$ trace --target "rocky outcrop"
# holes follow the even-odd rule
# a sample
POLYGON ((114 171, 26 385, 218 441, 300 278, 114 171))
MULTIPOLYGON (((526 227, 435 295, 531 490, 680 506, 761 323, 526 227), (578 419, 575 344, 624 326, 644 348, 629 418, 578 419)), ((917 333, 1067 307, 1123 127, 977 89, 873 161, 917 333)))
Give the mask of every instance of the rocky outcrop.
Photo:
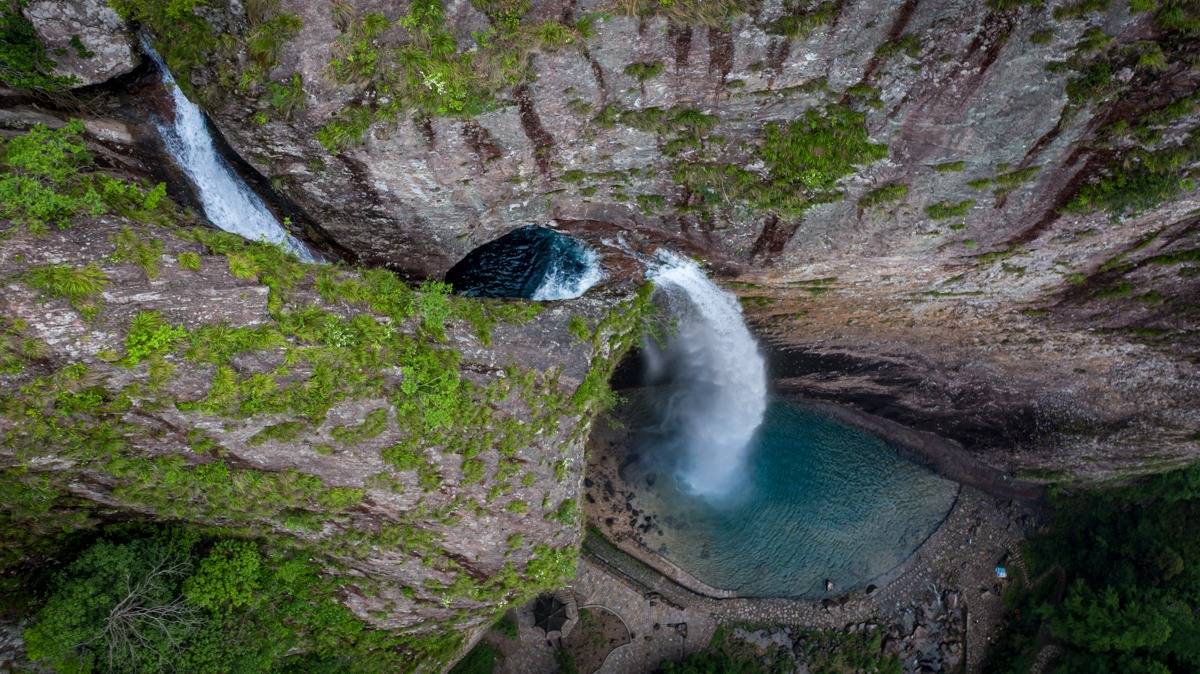
POLYGON ((306 550, 350 580, 344 601, 363 619, 393 631, 467 629, 487 623, 495 607, 556 583, 573 568, 579 534, 577 496, 584 438, 608 369, 631 336, 620 337, 617 308, 629 292, 613 288, 574 302, 537 306, 456 298, 435 287, 410 290, 388 272, 299 265, 276 250, 192 225, 160 227, 113 215, 77 220, 69 229, 41 234, 10 226, 0 256, 2 339, 0 476, 39 491, 46 506, 29 526, 51 528, 65 516, 77 527, 119 516, 177 519, 245 532, 306 550), (608 319, 591 340, 580 328, 608 319))
POLYGON ((140 54, 132 48, 132 38, 121 18, 104 0, 34 0, 23 5, 22 10, 33 26, 44 46, 51 52, 56 63, 55 74, 74 78, 74 86, 90 86, 130 72, 139 64, 140 54))

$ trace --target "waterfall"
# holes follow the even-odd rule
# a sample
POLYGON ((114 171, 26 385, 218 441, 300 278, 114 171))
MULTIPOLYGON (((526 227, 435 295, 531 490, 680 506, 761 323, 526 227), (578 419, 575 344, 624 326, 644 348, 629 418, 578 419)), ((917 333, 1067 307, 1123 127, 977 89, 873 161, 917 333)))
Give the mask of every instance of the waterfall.
POLYGON ((754 338, 745 325, 738 300, 708 279, 697 263, 673 253, 659 250, 647 273, 676 324, 664 346, 651 342, 646 345, 647 374, 663 386, 664 395, 659 399, 661 428, 678 454, 677 477, 691 492, 705 496, 719 496, 730 492, 739 482, 755 431, 763 420, 767 399, 765 363, 754 338))
POLYGON ((533 294, 531 299, 539 301, 573 299, 581 296, 603 278, 598 252, 589 247, 573 239, 569 241, 571 250, 558 251, 545 273, 543 280, 533 294))
POLYGON ((185 96, 160 57, 147 40, 142 40, 142 47, 158 67, 164 86, 171 91, 175 110, 174 121, 169 125, 158 119, 153 121, 169 153, 193 183, 205 215, 217 227, 245 238, 279 245, 306 263, 320 261, 303 243, 293 236, 279 223, 263 201, 234 171, 218 151, 209 132, 203 112, 185 96))

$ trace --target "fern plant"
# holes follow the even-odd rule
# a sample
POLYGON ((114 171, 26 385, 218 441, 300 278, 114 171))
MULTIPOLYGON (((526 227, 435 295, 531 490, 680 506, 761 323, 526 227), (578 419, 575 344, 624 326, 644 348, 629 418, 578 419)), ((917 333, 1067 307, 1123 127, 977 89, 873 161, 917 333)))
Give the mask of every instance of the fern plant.
POLYGON ((96 298, 103 290, 108 280, 103 270, 94 264, 78 267, 65 264, 51 264, 33 268, 25 274, 24 280, 30 286, 53 298, 65 298, 87 318, 91 318, 98 312, 99 306, 96 298))

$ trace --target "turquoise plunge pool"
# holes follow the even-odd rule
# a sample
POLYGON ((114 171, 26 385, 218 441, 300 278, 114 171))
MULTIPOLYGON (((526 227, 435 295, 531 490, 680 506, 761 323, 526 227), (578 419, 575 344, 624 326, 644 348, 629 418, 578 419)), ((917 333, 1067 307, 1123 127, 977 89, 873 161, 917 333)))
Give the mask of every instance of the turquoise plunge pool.
POLYGON ((670 444, 652 430, 638 433, 636 460, 625 466, 623 478, 635 489, 637 507, 652 523, 639 534, 643 544, 713 587, 735 591, 742 596, 819 598, 865 587, 901 564, 940 524, 955 501, 958 486, 901 457, 881 438, 779 400, 772 401, 752 444, 739 485, 726 496, 715 498, 690 494, 684 481, 674 478, 670 444), (833 581, 834 591, 826 592, 826 579, 833 581))

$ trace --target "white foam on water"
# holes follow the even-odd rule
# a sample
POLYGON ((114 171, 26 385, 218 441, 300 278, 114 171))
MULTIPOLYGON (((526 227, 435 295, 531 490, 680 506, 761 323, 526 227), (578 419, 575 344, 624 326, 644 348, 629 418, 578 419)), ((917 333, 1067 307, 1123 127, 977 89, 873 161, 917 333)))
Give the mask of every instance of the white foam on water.
POLYGON ((537 301, 574 299, 581 296, 603 278, 599 254, 591 248, 581 243, 576 243, 577 248, 581 251, 585 267, 583 274, 578 274, 566 265, 561 256, 556 255, 542 282, 532 295, 531 299, 537 301))
POLYGON ((184 95, 164 63, 147 41, 143 40, 143 49, 158 66, 164 86, 170 89, 176 113, 172 124, 155 119, 155 125, 168 151, 193 183, 205 215, 216 227, 249 239, 279 245, 306 263, 321 261, 306 246, 283 227, 263 201, 234 171, 218 151, 209 132, 203 112, 184 95))

